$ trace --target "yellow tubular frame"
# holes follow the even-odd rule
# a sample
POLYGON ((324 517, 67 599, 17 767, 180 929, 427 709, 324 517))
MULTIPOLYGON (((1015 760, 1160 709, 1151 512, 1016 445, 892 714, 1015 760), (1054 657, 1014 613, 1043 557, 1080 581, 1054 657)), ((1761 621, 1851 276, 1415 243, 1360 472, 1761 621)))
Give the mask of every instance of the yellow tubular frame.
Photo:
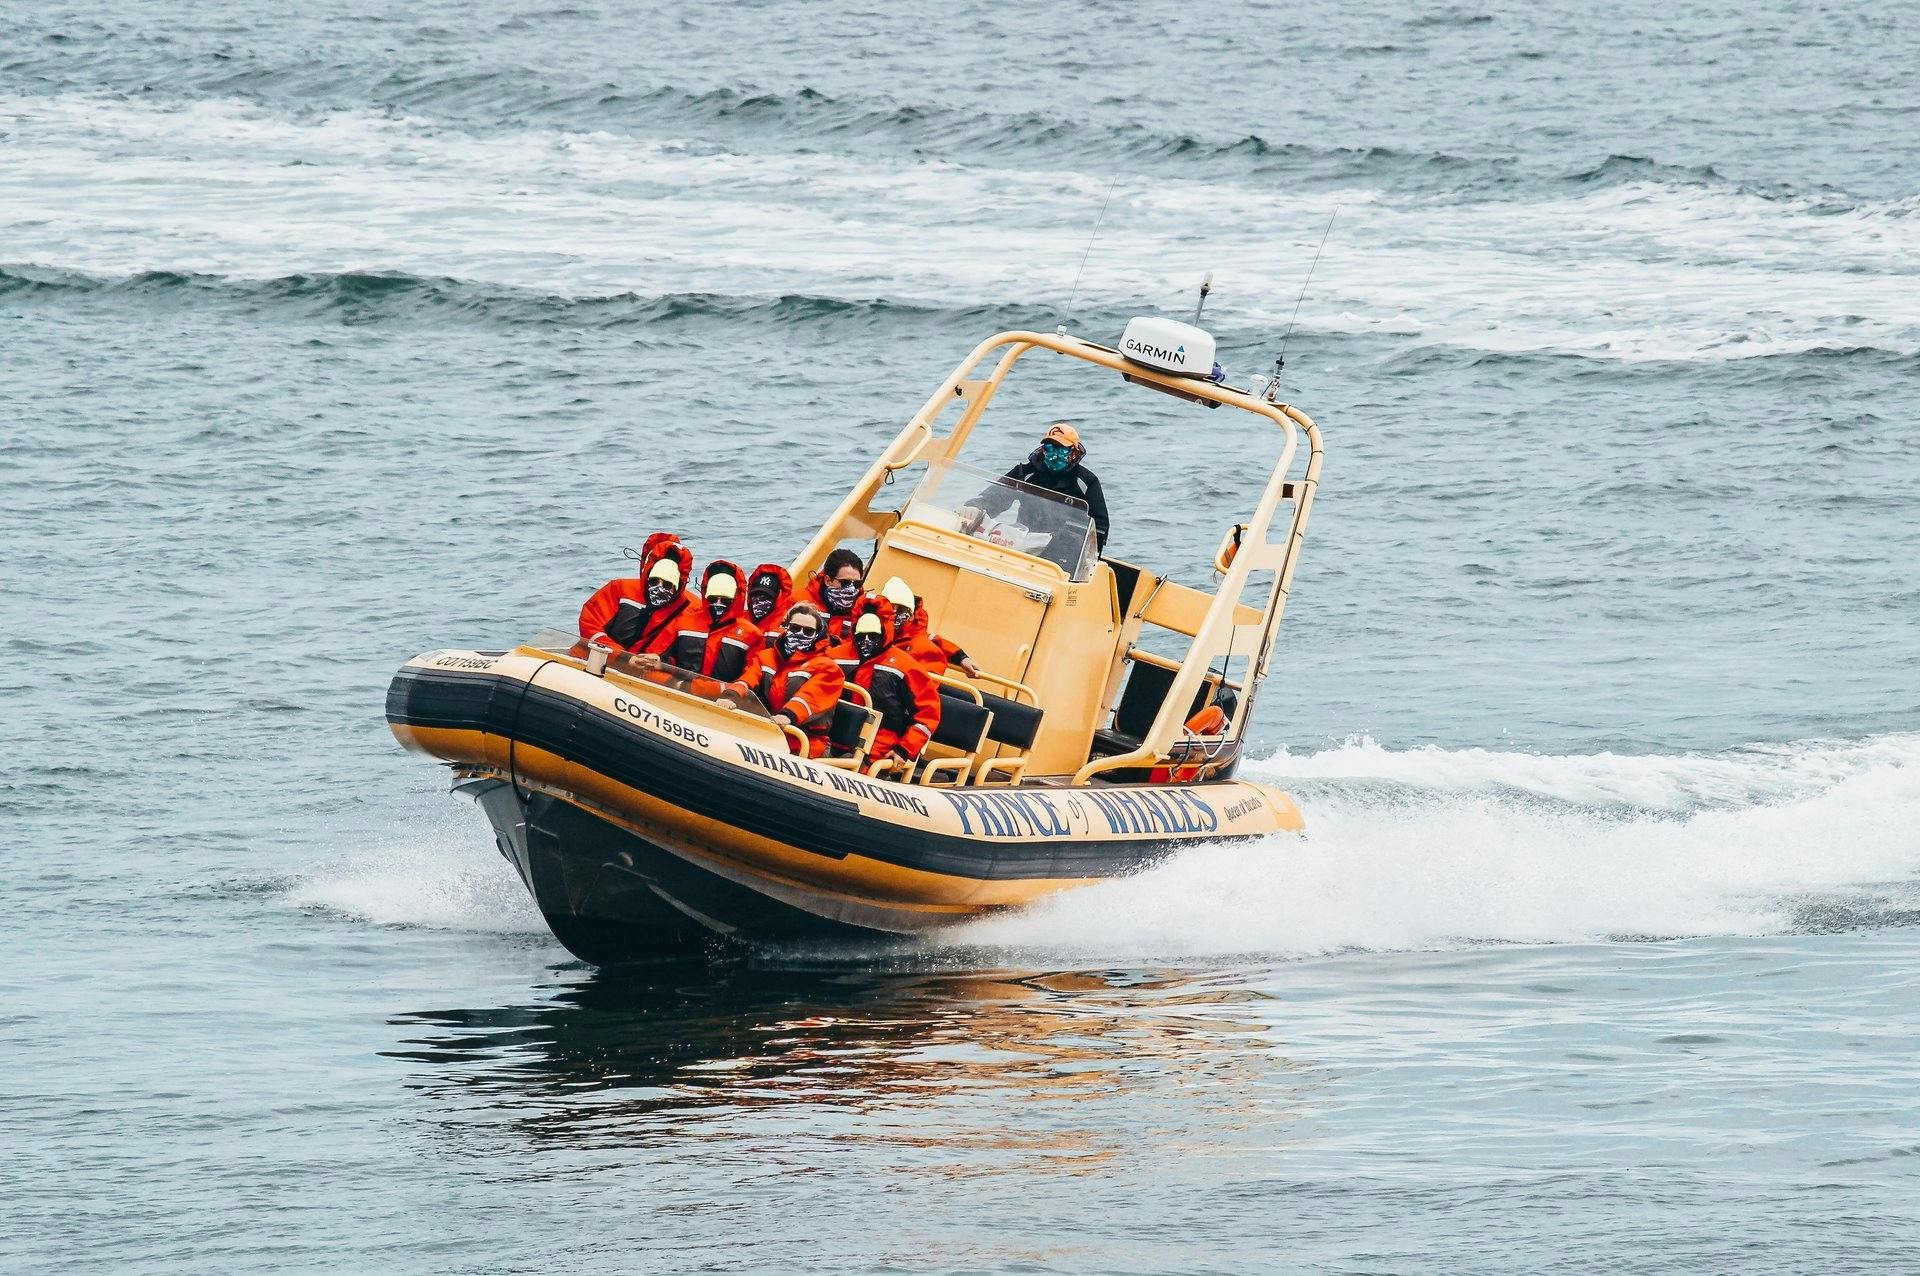
MULTIPOLYGON (((1196 694, 1212 658, 1243 648, 1256 657, 1249 666, 1256 686, 1268 673, 1274 637, 1284 612, 1323 462, 1323 440, 1310 417, 1287 404, 1264 400, 1227 385, 1162 373, 1126 360, 1118 352, 1077 337, 1012 330, 986 339, 955 369, 895 437, 808 544, 790 570, 798 581, 842 541, 881 535, 869 510, 874 496, 891 475, 917 463, 956 458, 989 402, 1018 360, 1031 350, 1043 349, 1094 364, 1143 383, 1265 417, 1285 432, 1285 445, 1250 519, 1240 550, 1225 573, 1149 731, 1135 751, 1087 762, 1072 778, 1077 786, 1108 770, 1151 766, 1164 760, 1184 724, 1184 709, 1196 694), (1234 613, 1252 572, 1273 571, 1274 585, 1258 622, 1241 624, 1234 613), (1277 543, 1268 534, 1285 495, 1294 496, 1292 524, 1277 543), (963 408, 950 433, 936 436, 933 423, 957 400, 963 408), (1299 479, 1288 479, 1303 433, 1309 446, 1305 471, 1299 479), (969 374, 998 350, 1002 352, 985 379, 969 379, 969 374)), ((1238 740, 1253 696, 1243 695, 1226 735, 1238 740)))

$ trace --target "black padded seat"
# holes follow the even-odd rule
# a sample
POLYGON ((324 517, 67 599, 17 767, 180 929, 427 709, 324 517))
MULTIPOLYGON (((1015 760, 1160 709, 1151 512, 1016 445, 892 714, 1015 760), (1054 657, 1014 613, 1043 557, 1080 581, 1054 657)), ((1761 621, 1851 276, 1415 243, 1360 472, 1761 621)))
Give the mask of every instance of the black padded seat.
POLYGON ((843 753, 851 753, 861 748, 863 731, 868 719, 868 710, 865 706, 850 700, 843 699, 835 706, 828 734, 830 747, 843 753))
POLYGON ((987 738, 995 743, 1022 750, 1030 749, 1044 720, 1044 711, 1037 706, 1021 703, 1009 698, 989 693, 982 693, 985 708, 992 712, 993 720, 987 738))
POLYGON ((932 738, 933 743, 967 754, 976 753, 987 736, 992 710, 953 690, 943 686, 941 690, 942 702, 940 723, 932 738))

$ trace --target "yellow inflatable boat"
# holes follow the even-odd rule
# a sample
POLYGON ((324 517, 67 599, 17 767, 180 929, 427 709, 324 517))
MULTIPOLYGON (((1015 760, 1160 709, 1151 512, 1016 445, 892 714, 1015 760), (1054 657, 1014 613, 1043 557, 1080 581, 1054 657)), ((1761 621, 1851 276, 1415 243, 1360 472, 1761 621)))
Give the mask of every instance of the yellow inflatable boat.
POLYGON ((730 945, 922 933, 1139 869, 1185 844, 1301 830, 1299 810, 1282 791, 1233 777, 1256 691, 1265 676, 1316 487, 1323 452, 1315 424, 1264 386, 1243 392, 1214 378, 1212 338, 1196 326, 1136 319, 1117 349, 1060 333, 1006 332, 982 342, 938 389, 844 499, 792 567, 800 581, 842 543, 871 547, 869 581, 902 576, 924 600, 934 630, 964 646, 984 672, 976 678, 942 677, 942 729, 916 765, 867 759, 878 716, 853 687, 834 724, 847 756, 807 759, 759 704, 706 695, 701 682, 581 646, 571 634, 545 634, 510 652, 431 651, 408 662, 390 684, 386 717, 401 744, 452 765, 454 791, 475 799, 554 933, 579 958, 598 964, 680 957, 730 945), (1024 358, 1055 355, 1197 404, 1248 411, 1278 428, 1278 457, 1256 507, 1222 544, 1210 590, 1100 555, 1086 507, 960 461, 968 436, 1024 358), (902 501, 882 499, 907 470, 919 475, 902 501))

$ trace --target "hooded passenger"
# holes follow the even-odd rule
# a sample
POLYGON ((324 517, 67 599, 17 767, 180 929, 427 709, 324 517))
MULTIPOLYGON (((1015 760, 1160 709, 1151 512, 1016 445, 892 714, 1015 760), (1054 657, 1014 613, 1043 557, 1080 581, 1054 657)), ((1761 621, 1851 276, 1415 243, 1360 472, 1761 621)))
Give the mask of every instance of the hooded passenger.
POLYGON ((792 575, 783 567, 770 563, 764 563, 754 568, 748 580, 745 607, 747 619, 764 631, 770 633, 777 630, 793 599, 792 575))
POLYGON ((633 654, 641 667, 656 667, 663 659, 686 668, 700 664, 708 631, 698 600, 684 588, 692 569, 692 554, 670 533, 655 533, 644 546, 638 577, 611 580, 586 601, 579 616, 579 630, 585 642, 633 654))
POLYGON ((741 586, 741 568, 728 560, 715 560, 703 572, 703 599, 708 630, 702 661, 697 671, 723 682, 734 682, 743 676, 752 653, 761 645, 762 631, 746 615, 741 586))
POLYGON ((820 571, 809 580, 803 597, 817 607, 827 616, 829 636, 836 642, 844 640, 854 607, 860 600, 865 574, 863 562, 855 551, 837 547, 827 557, 820 571))
MULTIPOLYGON (((818 757, 825 754, 832 717, 845 682, 841 666, 829 655, 825 616, 810 604, 801 601, 790 606, 781 625, 769 633, 768 640, 754 649, 745 675, 736 686, 741 693, 751 689, 771 713, 777 726, 793 725, 805 732, 808 740, 807 756, 818 757)), ((789 739, 789 747, 798 753, 798 747, 789 739)))
POLYGON ((833 655, 847 680, 867 689, 882 719, 870 753, 875 758, 917 759, 938 727, 942 713, 938 686, 919 659, 894 643, 893 606, 884 599, 869 595, 858 602, 850 619, 848 639, 834 648, 833 655))
POLYGON ((930 671, 942 671, 949 666, 958 666, 970 677, 978 677, 982 669, 958 644, 930 632, 928 619, 923 603, 900 576, 890 578, 882 588, 881 595, 892 607, 895 630, 895 644, 904 647, 930 671))

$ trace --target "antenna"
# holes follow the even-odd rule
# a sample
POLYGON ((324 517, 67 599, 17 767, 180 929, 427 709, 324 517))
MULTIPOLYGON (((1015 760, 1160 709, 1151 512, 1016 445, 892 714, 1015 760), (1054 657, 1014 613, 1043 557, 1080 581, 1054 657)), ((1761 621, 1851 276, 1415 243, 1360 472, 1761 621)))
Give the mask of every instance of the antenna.
POLYGON ((1112 176, 1099 214, 1083 255, 1067 308, 1057 329, 1058 335, 1066 335, 1067 331, 1066 314, 1071 312, 1074 306, 1087 262, 1099 232, 1118 180, 1117 170, 1112 176))
POLYGON ((1195 327, 1199 326, 1203 309, 1210 291, 1213 274, 1209 271, 1205 276, 1199 290, 1199 294, 1192 322, 1195 327))
POLYGON ((1278 393, 1281 375, 1284 368, 1284 356, 1303 301, 1335 219, 1341 207, 1337 204, 1331 215, 1304 281, 1278 355, 1276 356, 1274 376, 1268 390, 1268 398, 1272 399, 1278 393))

